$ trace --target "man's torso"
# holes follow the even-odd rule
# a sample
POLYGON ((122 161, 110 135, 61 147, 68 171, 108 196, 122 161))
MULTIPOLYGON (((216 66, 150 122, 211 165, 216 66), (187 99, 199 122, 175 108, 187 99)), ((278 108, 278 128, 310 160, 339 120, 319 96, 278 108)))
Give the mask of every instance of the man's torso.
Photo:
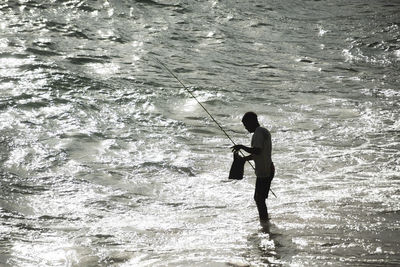
POLYGON ((266 129, 262 127, 258 127, 255 131, 252 137, 251 144, 252 147, 256 147, 261 149, 261 153, 257 155, 252 155, 255 163, 255 171, 257 177, 269 177, 272 175, 271 164, 272 162, 271 157, 272 145, 270 132, 266 129))

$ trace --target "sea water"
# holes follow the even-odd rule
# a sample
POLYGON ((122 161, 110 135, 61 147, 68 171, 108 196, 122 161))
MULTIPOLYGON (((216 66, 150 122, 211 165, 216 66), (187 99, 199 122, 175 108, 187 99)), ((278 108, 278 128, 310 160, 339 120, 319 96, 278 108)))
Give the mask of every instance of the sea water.
POLYGON ((400 266, 400 261, 400 17, 400 3, 396 1, 312 1, 124 0, 8 0, 2 0, 0 7, 0 266, 380 266, 400 266), (167 65, 194 94, 237 143, 249 145, 251 136, 241 125, 241 116, 250 109, 259 115, 260 123, 271 131, 276 175, 271 186, 277 198, 271 195, 267 202, 271 219, 269 231, 260 227, 253 198, 255 176, 250 166, 246 165, 244 180, 231 182, 227 178, 232 159, 231 143, 197 103, 155 59, 167 65))

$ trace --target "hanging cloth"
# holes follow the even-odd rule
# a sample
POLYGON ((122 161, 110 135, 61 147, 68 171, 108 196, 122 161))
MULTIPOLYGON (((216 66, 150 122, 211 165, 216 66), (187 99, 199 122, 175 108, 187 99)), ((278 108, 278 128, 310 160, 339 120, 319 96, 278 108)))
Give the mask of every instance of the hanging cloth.
POLYGON ((229 175, 229 179, 239 180, 243 179, 244 171, 244 166, 245 162, 244 158, 239 155, 238 152, 234 152, 233 155, 234 157, 232 165, 230 169, 229 175))

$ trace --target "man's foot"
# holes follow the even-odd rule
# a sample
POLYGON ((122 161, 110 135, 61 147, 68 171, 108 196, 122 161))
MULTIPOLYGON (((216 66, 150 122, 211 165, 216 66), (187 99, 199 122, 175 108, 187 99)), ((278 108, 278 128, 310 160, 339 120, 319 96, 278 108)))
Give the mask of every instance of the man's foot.
POLYGON ((262 228, 263 231, 268 232, 270 231, 270 223, 269 219, 260 219, 260 224, 262 228))

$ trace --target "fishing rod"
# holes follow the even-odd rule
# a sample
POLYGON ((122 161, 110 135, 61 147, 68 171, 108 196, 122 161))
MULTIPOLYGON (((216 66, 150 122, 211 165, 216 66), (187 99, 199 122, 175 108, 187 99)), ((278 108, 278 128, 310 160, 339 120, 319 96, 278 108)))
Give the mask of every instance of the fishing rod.
MULTIPOLYGON (((167 66, 156 57, 155 57, 151 55, 150 56, 168 71, 176 80, 180 83, 187 93, 189 93, 192 98, 197 102, 210 117, 225 135, 232 143, 233 145, 237 145, 236 144, 233 140, 227 133, 214 117, 212 115, 197 98, 183 83, 167 66)), ((255 170, 255 168, 252 163, 248 161, 248 162, 253 169, 255 170)), ((277 197, 274 192, 270 188, 271 193, 277 198, 277 197)), ((241 150, 239 151, 243 157, 245 156, 241 150)))

